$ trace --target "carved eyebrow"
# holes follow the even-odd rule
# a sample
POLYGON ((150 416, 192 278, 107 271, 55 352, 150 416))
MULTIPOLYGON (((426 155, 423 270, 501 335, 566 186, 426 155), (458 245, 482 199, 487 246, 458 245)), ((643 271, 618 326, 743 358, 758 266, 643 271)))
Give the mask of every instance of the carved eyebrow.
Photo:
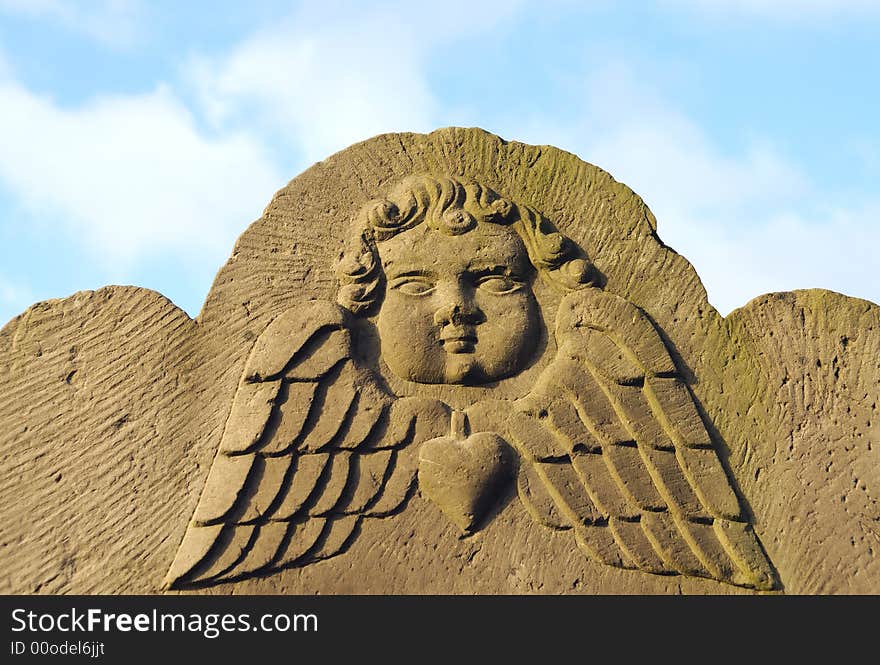
POLYGON ((430 277, 434 274, 429 271, 422 269, 415 269, 399 272, 392 272, 387 278, 390 280, 394 280, 409 277, 430 277))
POLYGON ((509 277, 520 279, 525 277, 509 266, 497 264, 499 265, 478 266, 470 269, 469 272, 476 277, 491 276, 493 275, 509 277))

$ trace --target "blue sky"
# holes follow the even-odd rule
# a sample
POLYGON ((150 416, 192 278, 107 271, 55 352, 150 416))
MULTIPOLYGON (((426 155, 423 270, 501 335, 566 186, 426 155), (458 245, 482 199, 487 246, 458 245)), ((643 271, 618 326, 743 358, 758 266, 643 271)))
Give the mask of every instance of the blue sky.
POLYGON ((880 0, 708 0, 491 2, 448 0, 444 3, 366 2, 185 2, 0 0, 0 324, 38 301, 116 282, 160 290, 194 317, 235 239, 261 212, 275 191, 309 165, 358 140, 386 131, 427 131, 448 125, 479 126, 512 140, 556 145, 602 167, 641 194, 658 218, 660 238, 691 260, 702 277, 712 303, 725 314, 761 293, 817 286, 880 302, 880 0))

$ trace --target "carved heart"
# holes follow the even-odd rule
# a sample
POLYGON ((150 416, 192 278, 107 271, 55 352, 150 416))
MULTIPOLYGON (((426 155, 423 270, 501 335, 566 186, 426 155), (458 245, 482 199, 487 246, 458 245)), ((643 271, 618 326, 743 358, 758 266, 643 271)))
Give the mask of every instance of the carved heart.
POLYGON ((506 478, 509 470, 505 453, 506 441, 493 432, 481 432, 465 437, 453 435, 435 438, 425 442, 420 451, 418 474, 420 488, 451 520, 465 532, 470 532, 483 516, 506 478))

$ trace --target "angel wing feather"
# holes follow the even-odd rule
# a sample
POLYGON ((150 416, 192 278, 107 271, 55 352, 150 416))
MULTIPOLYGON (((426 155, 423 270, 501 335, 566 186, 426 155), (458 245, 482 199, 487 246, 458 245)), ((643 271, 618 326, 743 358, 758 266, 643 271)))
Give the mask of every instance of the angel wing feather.
POLYGON ((345 550, 357 535, 364 519, 389 516, 401 508, 415 490, 418 443, 447 432, 449 408, 439 401, 416 398, 397 399, 382 389, 369 370, 359 367, 353 358, 350 314, 328 302, 312 302, 276 318, 258 338, 246 363, 207 482, 164 583, 170 588, 212 584, 328 558, 345 550))
POLYGON ((688 388, 651 320, 635 305, 610 293, 593 288, 566 295, 559 308, 556 328, 557 354, 528 395, 515 403, 515 413, 506 426, 508 438, 522 456, 518 481, 519 497, 534 518, 549 528, 572 531, 578 546, 592 558, 604 564, 662 574, 680 574, 710 578, 745 587, 769 590, 777 585, 775 574, 744 512, 688 388))

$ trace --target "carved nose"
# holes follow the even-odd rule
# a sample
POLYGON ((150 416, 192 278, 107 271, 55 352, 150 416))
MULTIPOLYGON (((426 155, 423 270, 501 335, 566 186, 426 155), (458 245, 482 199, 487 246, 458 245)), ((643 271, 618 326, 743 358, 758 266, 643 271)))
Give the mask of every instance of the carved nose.
POLYGON ((454 325, 452 326, 473 325, 477 325, 483 321, 483 317, 482 313, 478 308, 462 303, 450 303, 437 310, 434 315, 434 321, 435 325, 439 326, 454 325))

